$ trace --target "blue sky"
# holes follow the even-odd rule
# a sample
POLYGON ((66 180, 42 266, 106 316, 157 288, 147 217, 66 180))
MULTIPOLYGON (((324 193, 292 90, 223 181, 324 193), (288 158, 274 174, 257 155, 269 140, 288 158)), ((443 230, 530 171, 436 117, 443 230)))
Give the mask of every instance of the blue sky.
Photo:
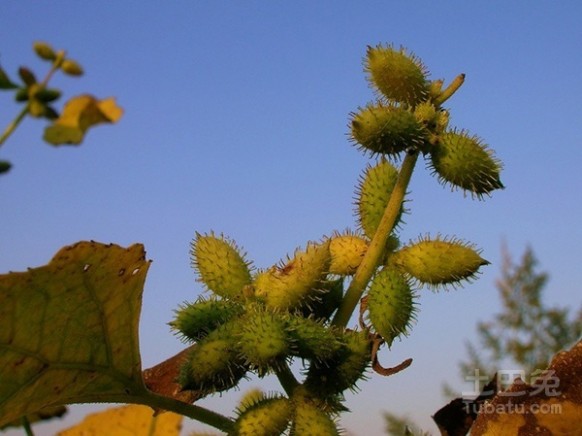
MULTIPOLYGON (((146 284, 140 334, 144 367, 148 367, 179 351, 183 346, 166 327, 179 303, 194 300, 202 290, 190 268, 189 245, 195 232, 222 231, 244 248, 257 267, 268 267, 301 245, 354 225, 353 189, 368 160, 347 139, 349 113, 373 99, 361 66, 367 44, 391 43, 409 48, 425 62, 433 77, 449 81, 462 72, 467 75, 465 84, 447 104, 452 116, 451 124, 481 136, 503 162, 502 182, 508 187, 484 201, 474 201, 439 185, 420 161, 410 187, 411 211, 400 234, 404 242, 426 233, 458 236, 479 246, 491 264, 474 284, 449 292, 422 291, 421 308, 413 333, 382 357, 390 365, 412 356, 414 364, 402 374, 361 384, 362 393, 348 401, 352 411, 341 422, 355 434, 382 434, 382 410, 407 413, 435 433, 430 417, 444 403, 440 388, 445 379, 461 391, 468 389, 457 374, 457 362, 465 356, 464 341, 475 338, 475 323, 489 318, 499 308, 494 283, 499 273, 502 242, 518 257, 529 243, 551 277, 546 297, 550 303, 580 307, 582 213, 580 204, 582 143, 580 93, 582 31, 579 26, 582 6, 573 1, 380 2, 319 1, 271 2, 134 1, 116 2, 1 0, 0 5, 0 63, 12 75, 22 63, 41 73, 45 67, 30 50, 34 40, 44 40, 64 49, 87 70, 81 79, 58 77, 52 82, 69 96, 87 91, 101 98, 114 96, 126 112, 119 124, 90 131, 82 147, 56 149, 41 142, 43 123, 29 118, 0 150, 0 158, 13 162, 12 172, 1 178, 0 271, 44 265, 61 246, 88 239, 121 244, 143 242, 153 263, 146 284)), ((8 94, 0 95, 1 129, 14 117, 18 109, 8 94)), ((39 429, 38 434, 48 434, 78 420, 90 407, 82 406, 64 423, 39 429)), ((233 404, 224 399, 210 401, 208 405, 226 404, 225 412, 233 404)))

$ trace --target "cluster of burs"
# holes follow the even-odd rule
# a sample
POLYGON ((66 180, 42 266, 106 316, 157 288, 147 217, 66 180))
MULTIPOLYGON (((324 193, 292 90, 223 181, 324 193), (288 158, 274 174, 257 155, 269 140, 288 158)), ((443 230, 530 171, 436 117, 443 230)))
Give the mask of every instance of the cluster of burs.
POLYGON ((408 334, 416 315, 416 289, 422 286, 437 288, 471 279, 486 262, 472 245, 453 238, 425 236, 402 247, 394 233, 394 227, 362 299, 360 327, 351 330, 332 318, 344 299, 344 289, 357 271, 371 243, 399 176, 399 170, 392 164, 401 161, 402 155, 423 154, 439 180, 479 198, 502 186, 499 178, 500 164, 481 140, 462 131, 448 128, 449 113, 440 106, 445 99, 442 80, 430 81, 426 69, 418 59, 404 50, 388 46, 369 47, 365 60, 365 69, 378 97, 376 102, 358 110, 351 118, 351 137, 358 147, 376 160, 365 169, 356 192, 356 214, 359 230, 336 233, 317 242, 310 242, 292 256, 267 269, 256 270, 232 239, 214 233, 198 234, 192 244, 192 261, 200 280, 209 291, 206 297, 180 308, 171 326, 182 336, 195 344, 182 371, 180 381, 184 389, 197 391, 203 395, 230 389, 251 372, 260 376, 275 372, 281 381, 286 394, 253 392, 245 397, 238 407, 233 434, 274 435, 288 431, 292 434, 339 434, 335 418, 343 409, 344 391, 354 388, 372 365, 374 340, 380 339, 390 347, 395 338, 408 334), (288 370, 293 358, 303 363, 302 382, 298 383, 288 370))

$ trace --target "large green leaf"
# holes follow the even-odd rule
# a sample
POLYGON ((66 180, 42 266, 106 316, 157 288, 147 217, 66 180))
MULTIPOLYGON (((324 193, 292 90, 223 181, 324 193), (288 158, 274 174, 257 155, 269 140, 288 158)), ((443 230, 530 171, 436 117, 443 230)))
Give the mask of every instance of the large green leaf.
POLYGON ((147 392, 142 379, 138 339, 138 325, 144 281, 149 266, 143 246, 139 244, 126 248, 94 242, 80 242, 74 245, 62 248, 46 266, 0 276, 0 426, 45 407, 62 404, 92 402, 131 402, 147 392))

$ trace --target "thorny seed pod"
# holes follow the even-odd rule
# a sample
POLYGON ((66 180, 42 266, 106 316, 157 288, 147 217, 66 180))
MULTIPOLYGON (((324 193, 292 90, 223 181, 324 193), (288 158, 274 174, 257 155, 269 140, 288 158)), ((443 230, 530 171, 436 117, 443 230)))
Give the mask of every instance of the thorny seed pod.
POLYGON ((390 46, 386 47, 379 45, 375 47, 368 47, 365 63, 365 69, 369 74, 369 83, 388 99, 414 106, 428 98, 430 85, 426 78, 429 73, 421 61, 413 55, 406 52, 404 48, 397 50, 390 46))
POLYGON ((285 323, 280 315, 264 310, 257 306, 256 308, 247 308, 247 313, 235 322, 235 332, 237 340, 237 345, 243 359, 254 368, 258 369, 259 373, 263 374, 287 355, 289 351, 289 339, 288 334, 285 328, 285 323))
POLYGON ((278 396, 260 398, 251 404, 246 406, 244 410, 239 412, 239 415, 235 422, 233 434, 237 436, 269 436, 282 434, 288 426, 293 412, 292 403, 286 398, 278 396))
POLYGON ((404 247, 394 253, 390 260, 391 264, 401 269, 422 284, 428 285, 437 288, 441 285, 451 284, 453 287, 459 284, 463 280, 469 280, 476 275, 480 267, 490 263, 479 256, 479 252, 471 245, 456 239, 439 238, 431 239, 427 237, 404 247))
POLYGON ((189 390, 199 390, 207 392, 219 392, 234 387, 246 373, 247 368, 239 357, 232 329, 229 325, 221 327, 210 334, 203 340, 197 343, 189 354, 186 362, 181 369, 179 381, 183 388, 189 390))
POLYGON ((369 152, 373 155, 378 154, 385 155, 391 158, 398 158, 400 153, 411 147, 421 147, 427 138, 427 133, 423 126, 419 123, 412 112, 399 106, 378 104, 376 105, 369 105, 352 114, 351 123, 351 138, 360 145, 362 150, 369 152))
POLYGON ((330 262, 329 241, 320 244, 309 243, 304 251, 297 251, 292 259, 280 266, 275 266, 258 274, 254 281, 255 296, 264 301, 267 306, 275 310, 288 310, 297 308, 303 303, 316 300, 319 289, 328 271, 330 262))
MULTIPOLYGON (((358 221, 361 229, 368 238, 372 239, 380 222, 398 178, 398 170, 389 162, 385 159, 381 159, 375 166, 368 166, 360 180, 356 193, 356 212, 358 221)), ((400 221, 402 209, 396 221, 400 221)))
POLYGON ((200 300, 192 304, 188 304, 181 307, 176 312, 175 320, 170 323, 171 327, 179 332, 186 338, 192 341, 198 341, 202 339, 215 329, 224 324, 234 317, 242 314, 244 309, 243 306, 230 300, 221 300, 212 299, 208 300, 200 300))
POLYGON ((200 278, 209 290, 220 296, 227 298, 242 298, 244 287, 251 283, 250 263, 245 260, 243 255, 233 242, 224 237, 217 237, 213 234, 203 235, 197 233, 196 237, 191 246, 192 263, 200 278))
POLYGON ((294 413, 291 431, 292 436, 312 435, 323 436, 338 436, 341 434, 334 420, 326 413, 321 409, 320 405, 308 398, 303 396, 296 395, 293 397, 294 409, 294 413))
POLYGON ((370 321, 375 331, 381 335, 390 347, 393 340, 401 335, 406 335, 415 319, 416 308, 414 300, 416 296, 412 290, 407 280, 397 270, 389 268, 384 268, 375 275, 369 288, 367 296, 368 313, 370 321))
POLYGON ((444 184, 450 184, 453 188, 457 187, 469 192, 473 195, 481 198, 496 189, 504 188, 500 178, 501 164, 494 156, 493 152, 475 136, 469 136, 465 131, 451 131, 442 135, 435 146, 430 150, 432 173, 437 175, 440 182, 444 184))
POLYGON ((358 381, 365 378, 365 372, 369 365, 371 360, 371 342, 367 331, 354 331, 346 330, 341 334, 339 338, 343 343, 343 347, 330 359, 323 362, 313 361, 312 362, 307 374, 305 385, 309 390, 318 394, 323 398, 328 397, 334 397, 348 389, 355 390, 357 389, 356 385, 358 381))
POLYGON ((301 316, 291 315, 286 321, 286 329, 291 342, 291 354, 305 359, 325 361, 332 358, 335 353, 337 353, 342 345, 336 334, 333 330, 322 323, 310 318, 305 318, 301 316))
POLYGON ((338 234, 332 237, 330 241, 330 247, 331 261, 329 269, 330 273, 342 276, 351 275, 355 273, 361 262, 368 248, 369 241, 358 235, 346 233, 348 234, 338 234))

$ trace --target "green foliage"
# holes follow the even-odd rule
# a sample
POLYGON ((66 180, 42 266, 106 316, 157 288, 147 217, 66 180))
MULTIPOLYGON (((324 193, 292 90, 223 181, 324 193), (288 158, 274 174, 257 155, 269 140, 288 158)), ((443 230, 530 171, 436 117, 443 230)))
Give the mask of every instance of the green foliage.
POLYGON ((141 377, 138 337, 138 324, 144 280, 149 266, 142 245, 134 245, 128 248, 91 242, 81 242, 60 250, 48 265, 21 273, 10 273, 0 276, 0 427, 16 419, 46 407, 78 402, 136 400, 145 390, 141 377))
MULTIPOLYGON (((36 75, 29 67, 22 66, 17 70, 21 85, 12 80, 0 66, 0 90, 14 92, 14 100, 24 106, 0 136, 0 146, 2 146, 26 116, 49 121, 42 138, 48 143, 55 146, 66 144, 77 145, 82 142, 88 129, 96 125, 104 123, 115 123, 121 118, 123 110, 117 106, 113 98, 101 100, 87 94, 72 97, 65 104, 61 114, 53 104, 61 98, 62 92, 58 89, 47 87, 50 81, 55 73, 60 72, 69 76, 83 76, 83 69, 79 63, 69 58, 64 50, 55 50, 48 43, 38 41, 33 44, 34 51, 41 60, 50 63, 49 70, 42 81, 38 80, 36 75)), ((9 162, 0 160, 0 174, 8 172, 11 167, 9 162)))
POLYGON ((575 314, 571 314, 570 309, 565 307, 551 307, 544 302, 543 293, 547 285, 549 276, 546 272, 539 271, 538 261, 532 249, 528 247, 517 264, 512 259, 504 248, 501 276, 496 283, 502 305, 501 310, 489 321, 482 321, 477 324, 479 341, 478 345, 468 343, 467 348, 469 356, 468 360, 460 363, 461 375, 473 374, 475 368, 491 377, 506 364, 516 365, 528 375, 537 370, 545 369, 554 355, 575 343, 582 335, 582 308, 575 314))

